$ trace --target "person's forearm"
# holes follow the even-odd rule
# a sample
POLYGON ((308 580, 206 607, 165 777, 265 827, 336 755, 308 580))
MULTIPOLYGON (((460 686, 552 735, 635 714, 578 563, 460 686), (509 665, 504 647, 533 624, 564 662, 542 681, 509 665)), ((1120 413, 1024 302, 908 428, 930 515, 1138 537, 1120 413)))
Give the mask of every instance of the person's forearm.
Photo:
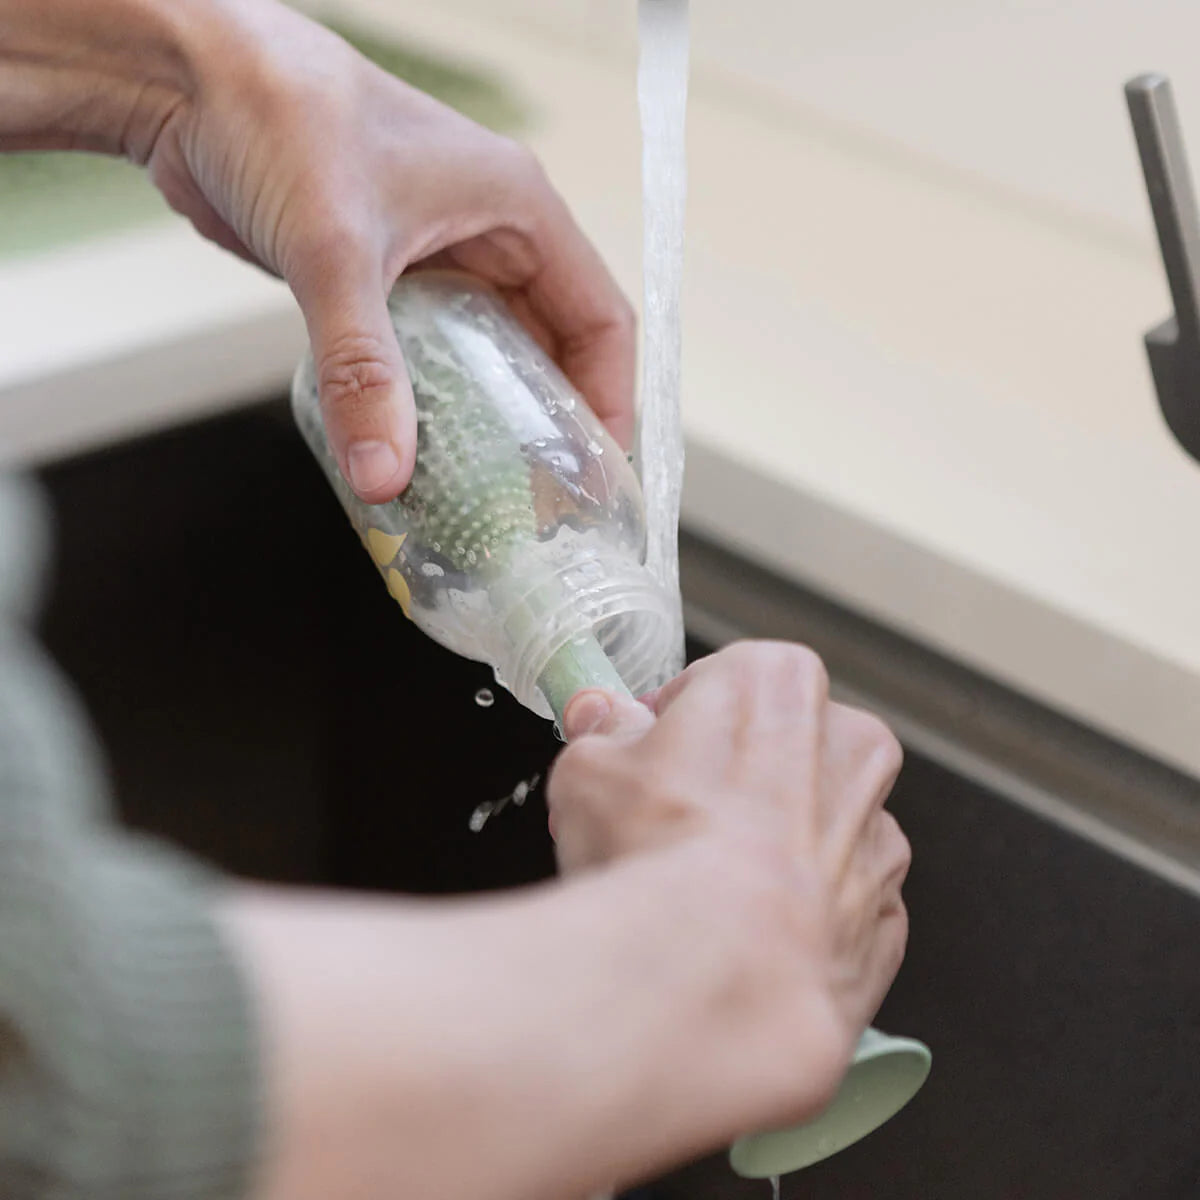
POLYGON ((212 6, 205 0, 0 0, 0 150, 59 147, 88 149, 144 159, 155 134, 173 107, 195 87, 195 54, 204 40, 212 6))
MULTIPOLYGON (((335 1194, 346 1200, 384 1195, 442 1198, 488 1196, 496 1200, 562 1200, 628 1181, 716 1145, 762 1119, 779 1118, 769 1080, 778 1046, 761 1063, 740 1052, 756 1001, 728 988, 759 918, 749 889, 707 878, 690 863, 657 856, 507 899, 440 905, 245 894, 232 901, 226 915, 258 985, 268 1064, 268 1148, 258 1200, 317 1200, 335 1194)), ((823 1072, 821 1013, 794 1013, 797 1028, 811 1028, 814 1079, 823 1072)), ((794 1058, 786 1066, 790 1084, 806 1064, 794 1058)), ((814 1086, 813 1111, 826 1096, 814 1086)))

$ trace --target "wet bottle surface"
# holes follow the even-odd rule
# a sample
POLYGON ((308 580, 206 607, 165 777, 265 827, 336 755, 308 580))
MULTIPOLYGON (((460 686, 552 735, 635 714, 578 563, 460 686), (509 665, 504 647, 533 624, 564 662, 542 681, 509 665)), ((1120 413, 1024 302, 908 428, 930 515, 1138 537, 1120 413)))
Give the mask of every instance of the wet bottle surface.
POLYGON ((388 302, 412 382, 418 418, 417 460, 411 485, 396 500, 377 506, 360 502, 343 479, 325 438, 311 356, 298 369, 291 398, 297 423, 398 605, 426 634, 460 655, 488 663, 522 703, 544 716, 559 716, 571 694, 590 685, 644 692, 661 683, 679 634, 675 603, 645 568, 646 532, 640 488, 628 460, 566 379, 490 288, 469 277, 449 272, 422 272, 400 278, 388 302))

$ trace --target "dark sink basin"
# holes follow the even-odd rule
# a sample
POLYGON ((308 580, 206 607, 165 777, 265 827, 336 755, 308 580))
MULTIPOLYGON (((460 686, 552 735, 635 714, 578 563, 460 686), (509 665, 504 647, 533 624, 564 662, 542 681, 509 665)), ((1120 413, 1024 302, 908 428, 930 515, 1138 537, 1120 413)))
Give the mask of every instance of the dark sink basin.
MULTIPOLYGON (((539 791, 473 835, 466 825, 476 803, 501 796, 549 763, 557 747, 549 728, 499 692, 488 710, 473 703, 489 672, 441 651, 400 618, 277 404, 52 467, 44 473, 60 517, 60 562, 44 626, 46 639, 82 690, 107 746, 123 813, 129 822, 170 836, 238 872, 257 877, 433 893, 507 886, 548 875, 552 858, 539 791)), ((783 1185, 785 1196, 847 1200, 1196 1200, 1200 1195, 1200 899, 920 754, 912 752, 892 804, 914 845, 910 955, 878 1024, 927 1039, 936 1053, 931 1081, 912 1107, 865 1143, 783 1185)), ((768 1198, 766 1185, 737 1181, 717 1158, 652 1184, 646 1195, 665 1198, 768 1198)), ((1196 798, 1187 780, 1162 785, 1185 804, 1196 798)))

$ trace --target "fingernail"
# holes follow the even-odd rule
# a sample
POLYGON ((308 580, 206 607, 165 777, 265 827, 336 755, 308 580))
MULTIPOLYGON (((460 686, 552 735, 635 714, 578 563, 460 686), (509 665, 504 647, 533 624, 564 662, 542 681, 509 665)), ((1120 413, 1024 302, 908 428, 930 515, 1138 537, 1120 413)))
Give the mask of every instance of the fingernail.
POLYGON ((362 441, 351 444, 346 455, 350 482, 357 493, 377 491, 392 482, 399 472, 400 466, 398 455, 391 445, 382 441, 362 441))
POLYGON ((570 701, 564 713, 564 730, 569 740, 590 733, 608 716, 612 709, 611 701, 604 693, 597 691, 582 692, 570 701))

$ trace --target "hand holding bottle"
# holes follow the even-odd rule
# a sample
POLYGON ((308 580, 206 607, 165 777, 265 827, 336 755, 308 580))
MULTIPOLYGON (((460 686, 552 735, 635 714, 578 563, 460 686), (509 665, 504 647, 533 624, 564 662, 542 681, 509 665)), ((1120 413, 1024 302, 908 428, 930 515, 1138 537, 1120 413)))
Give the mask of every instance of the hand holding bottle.
POLYGON ((909 845, 894 818, 882 807, 901 765, 900 745, 879 719, 829 700, 827 673, 816 655, 800 646, 748 641, 700 661, 641 704, 595 692, 582 693, 566 710, 566 734, 573 740, 560 757, 549 783, 549 800, 560 862, 571 873, 626 857, 673 856, 672 871, 708 872, 714 898, 712 956, 697 948, 721 1009, 712 1029, 739 1067, 716 1085, 726 1097, 744 1088, 744 1130, 806 1118, 836 1089, 859 1036, 885 996, 903 957, 908 924, 900 890, 910 862, 909 845), (757 889, 757 905, 734 911, 733 920, 751 918, 739 938, 721 936, 731 913, 717 909, 733 880, 757 889))
POLYGON ((417 423, 409 382, 385 303, 396 277, 413 264, 456 265, 496 285, 626 450, 632 439, 636 343, 634 312, 529 150, 472 122, 373 65, 337 36, 276 0, 40 0, 6 6, 0 68, 0 149, 79 148, 121 155, 145 166, 167 200, 207 238, 286 279, 299 301, 318 360, 322 408, 339 466, 358 495, 371 504, 393 499, 413 474, 417 423))

